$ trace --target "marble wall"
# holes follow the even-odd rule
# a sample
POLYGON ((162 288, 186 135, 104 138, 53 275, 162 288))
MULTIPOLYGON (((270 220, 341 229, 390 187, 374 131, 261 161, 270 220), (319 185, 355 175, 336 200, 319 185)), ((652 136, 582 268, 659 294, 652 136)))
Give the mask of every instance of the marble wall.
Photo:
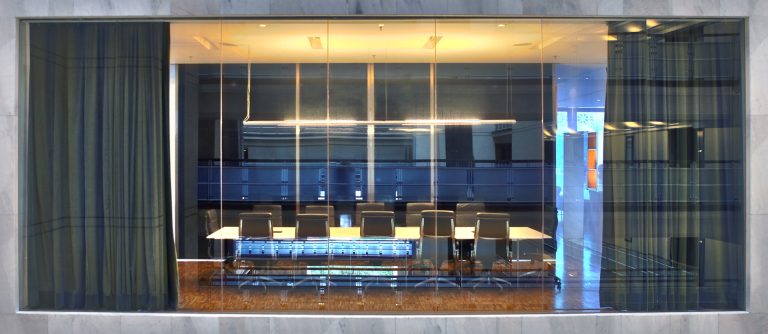
POLYGON ((652 333, 659 332, 682 333, 764 333, 768 327, 768 256, 768 194, 768 173, 761 173, 759 168, 768 164, 768 133, 760 131, 768 128, 768 85, 764 84, 763 74, 768 73, 768 0, 359 0, 0 0, 0 135, 0 218, 0 298, 0 331, 7 333, 187 333, 288 332, 453 333, 471 332, 538 333, 652 333), (21 17, 161 17, 293 15, 330 15, 455 14, 529 16, 748 16, 748 101, 747 105, 748 199, 748 312, 703 313, 547 315, 484 316, 406 316, 358 317, 275 315, 271 316, 203 315, 159 315, 58 313, 18 313, 18 174, 18 75, 17 56, 18 48, 17 19, 21 17))

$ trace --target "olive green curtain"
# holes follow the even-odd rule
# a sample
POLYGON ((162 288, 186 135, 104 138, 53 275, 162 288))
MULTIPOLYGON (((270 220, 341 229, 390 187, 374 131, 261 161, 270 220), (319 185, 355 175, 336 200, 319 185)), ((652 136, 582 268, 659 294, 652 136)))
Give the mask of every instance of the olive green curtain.
POLYGON ((177 279, 175 250, 172 235, 170 194, 168 100, 169 24, 154 23, 29 23, 29 75, 26 160, 26 201, 27 217, 23 232, 26 270, 26 309, 85 310, 164 310, 174 308, 177 302, 177 279))
POLYGON ((627 27, 641 25, 645 22, 622 22, 609 27, 617 40, 608 44, 608 79, 605 121, 619 130, 606 131, 604 179, 604 257, 601 275, 601 306, 622 310, 655 311, 738 308, 743 302, 743 232, 742 181, 743 177, 741 79, 741 36, 739 22, 698 23, 674 22, 637 32, 627 27))

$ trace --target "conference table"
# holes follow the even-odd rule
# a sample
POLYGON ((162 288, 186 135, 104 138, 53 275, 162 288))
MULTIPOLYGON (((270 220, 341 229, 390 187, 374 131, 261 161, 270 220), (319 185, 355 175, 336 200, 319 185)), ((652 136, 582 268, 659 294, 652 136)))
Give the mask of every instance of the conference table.
MULTIPOLYGON (((509 227, 509 237, 511 241, 543 239, 553 238, 546 234, 528 227, 509 227)), ((331 227, 329 239, 334 240, 345 240, 366 239, 360 236, 360 227, 331 227)), ((240 239, 239 230, 237 226, 222 227, 222 228, 207 236, 208 239, 227 240, 235 240, 240 239)), ((420 238, 420 227, 396 227, 394 239, 403 240, 416 240, 420 238)), ((290 240, 295 239, 295 227, 273 227, 273 239, 278 240, 290 240)), ((454 239, 459 240, 473 240, 475 236, 475 227, 455 227, 454 232, 454 239)))
MULTIPOLYGON (((269 260, 292 259, 290 263, 297 264, 292 271, 286 272, 282 269, 263 272, 249 276, 238 271, 220 276, 212 284, 236 285, 253 284, 268 286, 297 286, 313 280, 320 284, 327 281, 334 285, 359 287, 372 285, 385 287, 398 286, 423 286, 423 281, 431 278, 430 274, 415 274, 410 272, 411 259, 415 257, 416 247, 421 237, 420 227, 395 227, 395 237, 361 237, 359 227, 330 227, 328 238, 295 238, 296 227, 273 227, 273 237, 269 239, 252 239, 240 237, 238 226, 226 226, 212 233, 206 238, 227 242, 229 254, 236 259, 269 260), (313 259, 325 259, 330 255, 335 260, 348 259, 319 265, 301 262, 313 259), (375 262, 354 263, 360 260, 375 262)), ((552 237, 528 227, 509 227, 509 239, 518 249, 511 268, 528 268, 525 263, 520 263, 519 243, 526 240, 542 240, 552 237)), ((467 274, 459 275, 451 274, 440 278, 433 286, 481 286, 496 287, 497 284, 482 277, 467 274)), ((475 237, 475 227, 454 227, 454 239, 463 247, 468 247, 475 237)), ((525 274, 503 278, 510 284, 547 284, 547 280, 525 274)), ((542 254, 544 263, 553 263, 554 259, 542 254)), ((551 275, 550 270, 533 269, 545 275, 551 275)))

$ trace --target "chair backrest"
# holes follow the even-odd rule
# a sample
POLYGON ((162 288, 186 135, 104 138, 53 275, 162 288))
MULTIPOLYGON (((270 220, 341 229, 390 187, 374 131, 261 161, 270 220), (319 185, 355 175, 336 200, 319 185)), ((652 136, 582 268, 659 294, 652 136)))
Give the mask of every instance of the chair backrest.
POLYGON ((355 217, 354 226, 362 226, 361 223, 362 222, 361 217, 363 211, 388 211, 384 203, 356 203, 355 213, 355 217))
POLYGON ((321 237, 329 237, 330 232, 328 218, 328 214, 305 214, 296 214, 296 238, 321 237))
POLYGON ((244 213, 240 213, 239 220, 239 233, 240 237, 254 239, 272 239, 272 214, 268 212, 246 212, 244 213))
POLYGON ((206 235, 210 235, 212 233, 220 229, 222 227, 219 223, 219 219, 218 215, 217 210, 213 209, 209 209, 205 211, 205 223, 206 235))
POLYGON ((441 210, 423 210, 421 213, 421 236, 419 245, 421 258, 431 260, 435 267, 439 268, 443 261, 449 260, 454 251, 454 245, 453 241, 454 231, 454 223, 455 215, 453 211, 441 210))
POLYGON ((273 227, 279 227, 283 226, 282 207, 281 205, 257 204, 252 206, 252 212, 268 212, 272 214, 272 223, 273 227))
POLYGON ((361 221, 360 235, 363 237, 395 237, 394 216, 394 212, 390 211, 363 211, 361 214, 361 221))
POLYGON ((475 261, 480 261, 485 269, 491 269, 495 260, 509 260, 508 256, 509 234, 509 224, 510 218, 509 214, 503 213, 485 213, 481 212, 477 214, 477 219, 475 229, 475 240, 474 247, 475 261))
POLYGON ((424 210, 434 210, 436 206, 432 203, 424 202, 417 202, 413 203, 407 203, 406 208, 406 226, 421 227, 421 212, 424 210))
POLYGON ((453 238, 454 234, 455 215, 453 211, 443 210, 423 210, 421 213, 421 237, 425 236, 435 238, 453 238))
POLYGON ((335 221, 335 217, 334 206, 330 205, 307 205, 305 208, 304 213, 309 214, 323 214, 327 215, 328 222, 329 226, 337 226, 335 221))
POLYGON ((458 203, 456 206, 456 226, 467 227, 474 227, 476 222, 476 217, 477 213, 481 212, 485 212, 486 208, 484 203, 475 202, 473 203, 458 203))

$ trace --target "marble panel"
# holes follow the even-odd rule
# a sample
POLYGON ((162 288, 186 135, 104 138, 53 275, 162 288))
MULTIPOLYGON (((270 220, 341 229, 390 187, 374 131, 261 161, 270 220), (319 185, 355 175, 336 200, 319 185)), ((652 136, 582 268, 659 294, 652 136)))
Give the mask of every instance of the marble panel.
POLYGON ((522 333, 596 333, 596 315, 558 315, 556 316, 531 316, 522 318, 522 333))
MULTIPOLYGON (((0 155, 4 159, 4 163, 0 165, 0 214, 16 214, 18 210, 18 145, 17 116, 0 116, 0 155)), ((0 94, 1 99, 4 94, 0 94)))
POLYGON ((12 314, 10 315, 0 315, 0 325, 4 333, 14 333, 37 334, 48 334, 48 315, 42 314, 12 314))
POLYGON ((77 16, 138 16, 161 15, 170 15, 170 0, 133 0, 129 1, 117 0, 75 0, 74 15, 77 16))
POLYGON ((764 131, 768 128, 768 115, 749 115, 749 128, 747 149, 749 168, 747 178, 747 186, 749 205, 749 213, 760 214, 768 214, 768 173, 762 172, 768 161, 768 131, 764 131))
POLYGON ((748 259, 748 278, 749 286, 747 293, 748 310, 752 312, 764 313, 768 313, 768 282, 764 279, 768 273, 768 261, 766 261, 766 257, 761 255, 766 253, 766 240, 768 240, 768 214, 748 214, 748 236, 749 240, 748 259))
POLYGON ((498 327, 498 322, 499 318, 495 316, 468 316, 464 317, 446 317, 446 330, 448 334, 466 334, 489 333, 514 333, 514 325, 511 326, 512 331, 500 331, 498 327))
POLYGON ((313 15, 336 14, 348 14, 347 3, 345 0, 323 0, 313 1, 291 0, 271 0, 269 7, 270 14, 287 15, 313 15))
POLYGON ((592 0, 563 0, 549 1, 523 0, 523 15, 561 15, 584 16, 592 16, 597 15, 597 2, 592 0))
POLYGON ((49 0, 0 0, 0 17, 40 17, 49 15, 49 0))
POLYGON ((348 0, 347 3, 348 13, 351 14, 376 15, 390 15, 396 13, 396 1, 392 0, 348 0))
MULTIPOLYGON (((121 330, 121 316, 114 314, 106 315, 96 314, 94 315, 73 315, 72 318, 73 318, 71 326, 73 334, 90 334, 113 333, 119 333, 121 330)), ((49 328, 50 331, 53 328, 49 328)))
POLYGON ((523 0, 498 0, 498 8, 499 14, 516 15, 523 15, 523 0))
POLYGON ((595 333, 622 333, 622 320, 620 315, 612 314, 597 314, 596 317, 596 328, 595 333))
POLYGON ((266 15, 270 13, 270 0, 222 0, 220 8, 221 14, 226 15, 266 15))
POLYGON ((479 0, 475 1, 453 0, 447 0, 446 5, 446 14, 478 15, 481 14, 494 14, 498 12, 499 6, 499 0, 479 0))
POLYGON ((676 0, 670 2, 671 10, 670 14, 677 16, 716 16, 720 14, 720 4, 721 0, 676 0))
POLYGON ((447 333, 447 322, 445 317, 427 317, 415 316, 413 317, 400 317, 396 318, 396 334, 417 333, 431 334, 442 333, 447 333))
POLYGON ((245 333, 259 333, 268 332, 270 328, 270 317, 249 317, 227 316, 219 317, 219 332, 222 333, 232 334, 245 333))
POLYGON ((17 305, 18 287, 17 281, 18 274, 17 270, 18 266, 17 245, 16 241, 17 237, 17 220, 15 215, 0 215, 0 228, 5 232, 0 234, 0 314, 12 314, 18 309, 17 305))
POLYGON ((652 16, 656 15, 661 16, 669 16, 671 9, 670 2, 675 0, 625 0, 623 6, 623 15, 630 16, 652 16))
POLYGON ((442 14, 446 12, 447 8, 447 0, 397 0, 396 6, 397 14, 405 15, 412 14, 410 15, 423 14, 442 14))
POLYGON ((54 0, 50 1, 49 8, 49 15, 54 16, 72 16, 74 13, 74 0, 54 0))
POLYGON ((621 322, 622 333, 629 334, 663 333, 671 333, 670 319, 669 315, 648 313, 638 313, 634 314, 621 314, 621 322))
POLYGON ((497 319, 496 324, 497 328, 495 333, 516 334, 522 334, 522 317, 518 316, 502 316, 497 319))
POLYGON ((178 16, 216 16, 220 15, 222 2, 219 0, 171 0, 170 5, 170 9, 171 15, 178 16))
POLYGON ((374 318, 364 317, 348 317, 346 318, 340 319, 339 323, 340 333, 345 333, 349 334, 358 333, 383 334, 396 333, 396 321, 394 317, 378 317, 374 318))
POLYGON ((172 317, 163 315, 130 314, 125 314, 121 316, 121 333, 126 334, 168 334, 171 330, 172 317))
POLYGON ((197 333, 216 334, 220 332, 220 325, 218 317, 210 316, 185 316, 181 317, 173 317, 171 323, 171 333, 178 334, 195 334, 197 333))
POLYGON ((698 314, 678 314, 670 315, 670 333, 691 334, 717 334, 718 321, 717 317, 709 315, 696 313, 698 314))
POLYGON ((320 334, 339 333, 341 332, 340 319, 335 317, 311 316, 302 316, 298 317, 294 316, 276 316, 270 319, 270 333, 311 333, 320 334))
POLYGON ((597 15, 612 16, 618 16, 623 14, 623 2, 616 0, 597 0, 597 15))
POLYGON ((764 313, 732 313, 730 314, 718 314, 718 333, 729 334, 733 333, 748 334, 765 334, 768 327, 768 314, 764 313))
POLYGON ((749 14, 750 0, 720 0, 720 11, 719 15, 726 16, 748 16, 749 14))

